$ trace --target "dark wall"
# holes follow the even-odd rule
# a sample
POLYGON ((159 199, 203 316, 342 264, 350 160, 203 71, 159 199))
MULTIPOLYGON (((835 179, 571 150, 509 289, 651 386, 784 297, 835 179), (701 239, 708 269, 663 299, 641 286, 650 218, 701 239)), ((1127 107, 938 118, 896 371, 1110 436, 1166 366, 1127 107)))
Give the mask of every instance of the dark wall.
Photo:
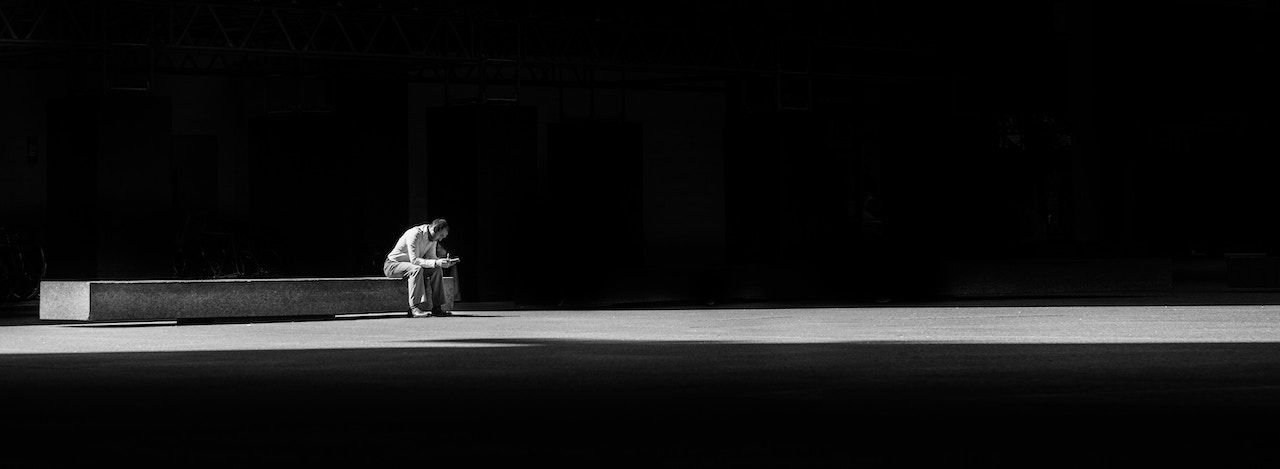
MULTIPOLYGON (((632 182, 627 206, 640 209, 591 213, 581 222, 589 225, 605 215, 644 219, 643 225, 619 239, 601 239, 590 230, 551 228, 552 238, 539 238, 537 229, 522 244, 515 261, 522 266, 516 283, 521 301, 559 301, 566 285, 577 292, 568 296, 613 301, 613 294, 584 283, 595 280, 606 284, 629 284, 632 277, 615 277, 617 272, 665 283, 644 287, 664 298, 686 298, 669 292, 681 289, 675 277, 656 273, 685 269, 718 269, 724 262, 723 134, 719 131, 724 125, 724 97, 717 91, 601 90, 528 86, 521 88, 521 104, 534 110, 536 155, 520 171, 522 183, 533 183, 533 197, 540 205, 529 213, 563 224, 564 216, 551 202, 554 191, 591 186, 608 189, 598 197, 576 197, 579 204, 608 204, 612 193, 632 182), (591 270, 571 268, 576 263, 605 259, 592 245, 604 243, 605 247, 626 246, 626 257, 607 269, 591 270), (574 157, 588 164, 559 176, 552 168, 558 160, 574 157), (629 162, 608 175, 592 173, 592 168, 614 164, 621 159, 629 162), (613 128, 638 130, 634 136, 611 140, 613 128), (606 135, 595 136, 589 129, 600 128, 606 135), (552 178, 567 182, 564 187, 552 183, 552 178), (568 245, 567 249, 554 248, 555 244, 568 245)), ((426 112, 409 113, 411 161, 433 148, 426 112)), ((411 105, 445 109, 445 87, 429 84, 411 84, 411 105)), ((414 217, 435 217, 434 191, 419 189, 410 193, 414 217)), ((467 239, 482 235, 473 227, 448 215, 452 223, 451 248, 459 250, 467 239)), ((477 277, 472 257, 464 254, 464 265, 459 265, 465 299, 477 277)), ((473 145, 493 145, 485 141, 517 143, 510 132, 496 132, 497 136, 473 145)), ((476 91, 453 85, 447 89, 454 97, 476 91)), ((437 174, 425 164, 416 171, 437 174)), ((437 131, 446 137, 457 132, 437 131)), ((512 89, 490 90, 510 94, 512 89)), ((444 126, 459 124, 445 119, 444 126)))
POLYGON ((350 156, 354 144, 343 118, 335 114, 280 114, 257 118, 250 124, 252 173, 250 192, 254 210, 247 232, 236 233, 244 243, 249 244, 261 255, 270 252, 279 259, 279 273, 290 276, 347 276, 356 269, 351 246, 359 237, 358 213, 365 185, 359 169, 363 162, 350 156))
POLYGON ((50 278, 157 278, 172 275, 168 255, 179 232, 174 220, 172 199, 173 187, 171 164, 171 104, 168 99, 134 94, 110 94, 101 96, 57 98, 49 100, 49 166, 52 172, 47 186, 49 211, 47 248, 50 278))
POLYGON ((0 67, 0 102, 5 110, 0 113, 0 227, 30 240, 35 240, 44 236, 45 220, 48 143, 47 100, 54 96, 66 96, 66 76, 55 72, 23 70, 0 67))
POLYGON ((249 127, 249 198, 252 202, 251 218, 238 235, 264 253, 271 253, 273 274, 295 277, 319 276, 338 277, 380 275, 382 260, 409 222, 407 195, 412 185, 426 183, 406 169, 410 164, 404 157, 406 135, 402 112, 393 103, 405 104, 405 81, 380 77, 339 76, 332 79, 331 107, 323 112, 279 112, 252 118, 249 127))
MULTIPOLYGON (((216 207, 205 231, 242 233, 280 253, 277 273, 292 275, 378 275, 377 262, 404 228, 439 215, 455 221, 454 242, 463 258, 464 294, 472 299, 519 297, 523 265, 507 238, 533 216, 556 214, 567 190, 619 196, 576 198, 591 223, 537 246, 559 251, 551 241, 603 243, 589 252, 636 244, 637 250, 613 256, 634 272, 607 281, 658 292, 657 299, 701 297, 669 284, 636 282, 687 274, 724 280, 762 266, 827 281, 833 291, 876 278, 890 285, 910 282, 883 272, 940 259, 1180 258, 1248 251, 1276 255, 1280 226, 1268 213, 1277 200, 1269 167, 1275 149, 1276 73, 1266 60, 1276 52, 1268 27, 1277 17, 1273 9, 1186 1, 1155 4, 1049 1, 957 4, 921 12, 922 27, 890 32, 922 50, 881 49, 837 68, 854 76, 787 77, 786 110, 778 110, 780 88, 772 76, 707 75, 683 84, 660 77, 605 89, 581 82, 565 86, 524 86, 518 118, 452 115, 436 108, 473 89, 455 84, 410 83, 407 75, 356 62, 314 73, 318 61, 259 75, 157 76, 149 97, 106 94, 49 101, 47 138, 41 138, 45 98, 81 94, 102 75, 74 70, 53 81, 48 73, 5 73, 10 87, 0 92, 21 119, 6 114, 0 140, 7 226, 39 224, 71 241, 70 230, 91 224, 93 240, 81 254, 51 253, 51 274, 71 276, 165 276, 163 253, 209 207, 212 189, 216 207), (639 240, 628 230, 579 234, 640 221, 639 240), (31 136, 38 137, 32 164, 22 150, 31 136), (9 88, 38 93, 37 101, 9 88)), ((488 93, 510 95, 510 85, 492 85, 488 93)), ((599 71, 606 80, 623 79, 619 71, 599 71)))
POLYGON ((535 222, 552 214, 537 198, 537 121, 535 109, 521 106, 452 106, 427 109, 425 171, 406 175, 408 193, 426 192, 428 204, 425 213, 416 214, 418 224, 437 218, 450 220, 450 238, 442 242, 453 255, 463 259, 458 268, 462 299, 473 301, 510 301, 519 295, 527 278, 531 281, 543 275, 546 252, 540 245, 539 231, 546 225, 535 222))
POLYGON ((640 123, 622 122, 581 121, 551 124, 548 129, 548 167, 549 199, 544 211, 551 221, 544 236, 549 250, 543 257, 561 273, 548 286, 572 301, 575 297, 591 296, 598 280, 618 271, 643 269, 646 249, 645 234, 643 128, 640 123))
POLYGON ((551 124, 548 130, 548 164, 550 200, 545 212, 558 220, 551 244, 552 255, 571 268, 611 270, 636 267, 644 258, 643 161, 642 156, 643 128, 639 123, 586 121, 551 124))
POLYGON ((173 192, 172 196, 174 224, 177 228, 174 244, 173 275, 179 277, 203 277, 213 275, 206 261, 200 257, 200 248, 210 241, 206 233, 211 230, 218 214, 218 162, 219 148, 217 135, 173 135, 172 140, 172 151, 171 156, 173 192))
POLYGON ((357 246, 351 249, 359 261, 344 275, 353 276, 380 275, 383 260, 404 228, 416 222, 419 218, 410 212, 407 187, 419 181, 408 171, 412 166, 406 157, 408 132, 405 115, 411 109, 408 99, 408 83, 405 77, 387 73, 352 73, 339 75, 335 80, 334 106, 349 126, 346 134, 350 140, 350 152, 341 158, 358 162, 353 171, 347 175, 346 183, 353 185, 354 210, 349 218, 333 219, 328 222, 353 224, 356 228, 350 241, 357 246))
POLYGON ((1277 17, 1274 9, 1223 7, 1188 2, 1163 8, 1144 9, 1119 5, 1095 5, 1095 40, 1099 111, 1098 118, 1106 204, 1107 236, 1116 242, 1159 255, 1185 255, 1187 251, 1216 252, 1244 251, 1277 253, 1277 221, 1266 213, 1280 199, 1269 188, 1277 144, 1273 136, 1280 125, 1272 110, 1279 101, 1275 84, 1280 73, 1265 63, 1276 51, 1272 25, 1277 17))
POLYGON ((265 113, 262 80, 171 78, 151 93, 111 93, 48 99, 48 167, 55 171, 47 179, 47 227, 51 277, 105 278, 205 277, 226 275, 273 276, 364 276, 381 274, 381 261, 397 233, 408 223, 404 112, 387 111, 397 103, 405 107, 406 80, 367 74, 330 76, 322 107, 265 113))
POLYGON ((808 112, 773 112, 739 117, 727 128, 725 138, 730 144, 726 162, 727 233, 731 263, 808 263, 817 264, 845 261, 855 225, 852 212, 854 173, 859 156, 854 151, 833 149, 829 145, 832 140, 825 120, 808 112))

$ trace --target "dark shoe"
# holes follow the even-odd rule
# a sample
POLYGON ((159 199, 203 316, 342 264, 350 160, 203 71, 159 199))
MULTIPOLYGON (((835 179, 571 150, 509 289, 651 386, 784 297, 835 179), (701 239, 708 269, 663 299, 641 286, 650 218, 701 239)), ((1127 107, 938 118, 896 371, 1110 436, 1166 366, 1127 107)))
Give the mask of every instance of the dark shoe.
POLYGON ((445 317, 452 316, 451 312, 440 308, 432 309, 431 315, 439 317, 445 317))
POLYGON ((432 313, 428 311, 423 310, 415 306, 411 308, 410 312, 410 316, 414 318, 427 317, 432 315, 432 313))

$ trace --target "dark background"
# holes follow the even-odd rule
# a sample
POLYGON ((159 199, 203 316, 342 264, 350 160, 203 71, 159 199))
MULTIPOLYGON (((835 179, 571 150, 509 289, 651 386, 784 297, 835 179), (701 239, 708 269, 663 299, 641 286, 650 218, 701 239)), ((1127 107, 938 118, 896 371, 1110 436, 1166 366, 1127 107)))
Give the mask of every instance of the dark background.
POLYGON ((459 256, 464 300, 560 305, 787 299, 862 301, 928 296, 1163 293, 1197 282, 1205 289, 1279 287, 1271 160, 1276 153, 1275 1, 1086 2, 781 2, 656 2, 585 5, 566 2, 338 1, 2 1, 0 6, 0 227, 47 251, 49 278, 289 277, 380 276, 380 259, 404 229, 440 216, 453 221, 448 247, 459 256))

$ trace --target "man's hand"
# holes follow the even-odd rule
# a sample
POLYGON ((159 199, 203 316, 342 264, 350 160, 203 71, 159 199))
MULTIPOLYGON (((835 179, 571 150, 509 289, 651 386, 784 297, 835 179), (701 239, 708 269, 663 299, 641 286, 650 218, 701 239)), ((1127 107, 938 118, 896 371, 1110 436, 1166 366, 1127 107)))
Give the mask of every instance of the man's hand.
POLYGON ((448 268, 453 266, 461 260, 458 258, 448 258, 446 259, 438 259, 437 262, 438 267, 443 268, 448 268))

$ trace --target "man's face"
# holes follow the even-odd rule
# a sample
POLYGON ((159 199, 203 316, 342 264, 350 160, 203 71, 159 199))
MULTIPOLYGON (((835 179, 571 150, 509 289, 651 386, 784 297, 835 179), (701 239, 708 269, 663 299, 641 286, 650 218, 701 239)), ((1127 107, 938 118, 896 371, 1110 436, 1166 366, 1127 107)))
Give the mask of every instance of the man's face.
POLYGON ((430 238, 433 241, 441 241, 448 237, 449 231, 447 228, 441 230, 433 232, 430 238))

